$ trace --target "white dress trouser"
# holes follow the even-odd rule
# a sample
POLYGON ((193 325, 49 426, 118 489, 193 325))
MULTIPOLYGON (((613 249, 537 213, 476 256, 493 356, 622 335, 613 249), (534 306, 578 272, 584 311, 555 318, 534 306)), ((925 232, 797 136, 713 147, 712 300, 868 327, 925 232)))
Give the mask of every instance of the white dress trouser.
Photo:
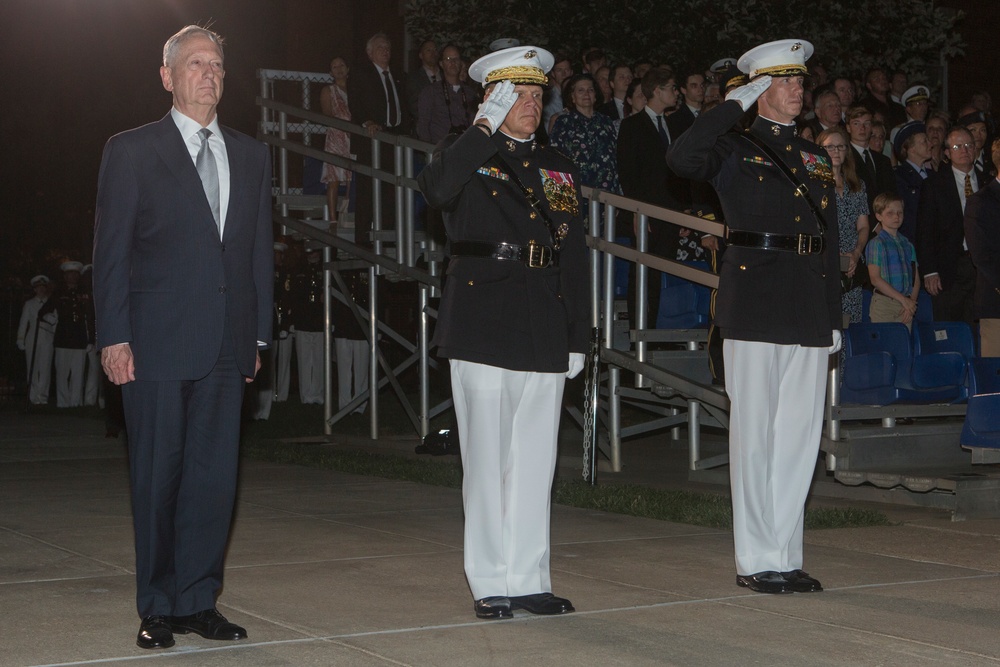
POLYGON ((53 332, 44 328, 38 330, 37 344, 33 336, 26 340, 26 357, 27 367, 32 371, 29 380, 29 399, 32 404, 41 405, 47 404, 49 399, 49 392, 53 358, 53 332))
POLYGON ((85 368, 87 355, 86 349, 57 348, 54 356, 56 371, 56 389, 57 407, 78 407, 83 405, 83 395, 85 368))
POLYGON ((458 426, 464 472, 463 493, 465 516, 464 559, 466 575, 475 600, 492 596, 519 596, 551 591, 549 538, 551 490, 557 457, 557 435, 565 378, 565 373, 520 372, 461 360, 451 360, 452 389, 458 426))
POLYGON ((730 423, 730 466, 736 567, 738 574, 749 575, 765 571, 785 572, 801 568, 803 560, 802 535, 805 503, 816 466, 822 426, 829 353, 826 348, 785 345, 726 339, 723 345, 727 391, 731 400, 730 423))
POLYGON ((276 351, 276 380, 274 390, 274 401, 281 402, 287 401, 290 387, 290 376, 292 351, 294 346, 294 334, 290 333, 286 337, 277 339, 274 344, 274 348, 276 351))
MULTIPOLYGON (((358 340, 342 338, 335 338, 335 346, 338 376, 338 410, 341 410, 353 400, 368 390, 369 382, 369 372, 370 348, 367 340, 358 340)), ((366 403, 362 403, 353 410, 357 413, 364 412, 366 403)))
POLYGON ((297 330, 295 335, 297 340, 296 346, 297 350, 299 389, 300 400, 304 404, 322 404, 324 400, 324 386, 325 378, 323 342, 325 334, 321 331, 315 332, 301 331, 297 330))

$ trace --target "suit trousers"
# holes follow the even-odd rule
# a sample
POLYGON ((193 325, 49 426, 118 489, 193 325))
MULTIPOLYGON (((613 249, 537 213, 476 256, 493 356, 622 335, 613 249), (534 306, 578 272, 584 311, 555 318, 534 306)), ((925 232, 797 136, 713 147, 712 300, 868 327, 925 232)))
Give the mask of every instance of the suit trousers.
POLYGON ((551 591, 550 566, 550 520, 551 492, 557 457, 557 435, 566 374, 512 371, 492 366, 453 359, 451 363, 452 388, 464 471, 463 498, 465 516, 464 559, 466 576, 474 599, 492 596, 519 596, 551 591))
POLYGON ((974 295, 976 282, 976 270, 969 256, 966 254, 959 257, 955 266, 956 271, 953 283, 944 286, 938 295, 932 297, 934 321, 963 321, 974 327, 973 310, 974 295))
POLYGON ((223 583, 223 564, 235 500, 239 446, 241 406, 246 384, 237 367, 232 340, 227 331, 215 366, 205 377, 192 381, 133 381, 122 386, 128 440, 136 555, 137 609, 140 617, 151 615, 188 615, 213 607, 223 583))
POLYGON ((816 466, 821 434, 829 354, 826 348, 808 347, 728 339, 723 342, 726 388, 731 401, 730 422, 730 470, 737 574, 748 575, 764 571, 784 572, 801 568, 803 559, 802 535, 805 503, 816 466))
MULTIPOLYGON (((338 410, 342 410, 352 401, 362 394, 368 391, 369 383, 369 372, 370 348, 367 340, 358 340, 343 338, 335 338, 335 346, 338 377, 338 410)), ((363 402, 352 411, 356 413, 363 413, 367 403, 363 402)))
POLYGON ((83 405, 83 394, 87 353, 85 349, 61 348, 56 347, 54 358, 56 371, 55 375, 56 387, 57 407, 78 407, 83 405))
POLYGON ((313 332, 297 330, 295 334, 297 341, 297 362, 300 401, 304 404, 323 404, 325 391, 324 352, 323 348, 324 336, 323 331, 313 332))

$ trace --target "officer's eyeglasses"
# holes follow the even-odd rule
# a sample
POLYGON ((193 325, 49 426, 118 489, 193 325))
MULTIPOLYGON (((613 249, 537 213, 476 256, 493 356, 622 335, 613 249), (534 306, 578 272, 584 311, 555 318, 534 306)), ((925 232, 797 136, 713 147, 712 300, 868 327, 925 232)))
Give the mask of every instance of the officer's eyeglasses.
POLYGON ((950 146, 949 148, 954 151, 963 150, 970 150, 970 151, 974 149, 974 144, 970 143, 964 143, 962 144, 955 144, 950 146))

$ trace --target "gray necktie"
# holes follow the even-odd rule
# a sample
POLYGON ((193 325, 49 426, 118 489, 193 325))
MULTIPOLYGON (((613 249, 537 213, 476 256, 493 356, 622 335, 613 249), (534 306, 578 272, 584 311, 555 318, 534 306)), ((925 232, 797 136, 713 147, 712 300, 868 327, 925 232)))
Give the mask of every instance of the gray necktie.
POLYGON ((218 169, 214 154, 208 141, 209 137, 213 134, 210 129, 204 128, 199 131, 202 141, 199 151, 196 157, 196 168, 202 182, 206 196, 221 236, 220 191, 218 169))

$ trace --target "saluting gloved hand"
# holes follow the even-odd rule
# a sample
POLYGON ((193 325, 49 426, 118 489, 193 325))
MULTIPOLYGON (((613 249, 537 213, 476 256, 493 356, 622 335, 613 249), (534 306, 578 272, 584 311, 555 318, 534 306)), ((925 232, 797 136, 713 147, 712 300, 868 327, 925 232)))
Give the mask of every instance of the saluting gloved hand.
POLYGON ((836 329, 832 331, 833 344, 828 348, 828 353, 832 355, 840 351, 842 344, 842 336, 841 331, 836 329))
POLYGON ((772 82, 772 77, 768 75, 763 75, 744 85, 736 88, 729 92, 725 97, 726 101, 734 100, 738 102, 745 111, 765 92, 772 82))
POLYGON ((506 79, 495 86, 487 99, 480 106, 473 124, 479 124, 480 120, 485 120, 489 125, 492 134, 496 132, 503 123, 508 113, 518 99, 513 82, 506 79))
POLYGON ((582 353, 574 353, 569 353, 568 368, 566 375, 567 378, 572 379, 576 377, 583 369, 585 364, 585 355, 582 353))

